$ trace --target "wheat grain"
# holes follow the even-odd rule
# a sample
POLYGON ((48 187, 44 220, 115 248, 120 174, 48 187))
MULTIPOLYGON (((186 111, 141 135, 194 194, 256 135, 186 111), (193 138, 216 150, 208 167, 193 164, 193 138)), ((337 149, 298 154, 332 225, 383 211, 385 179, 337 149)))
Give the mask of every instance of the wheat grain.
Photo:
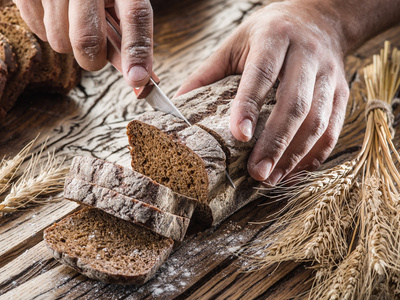
POLYGON ((0 163, 0 195, 4 193, 9 187, 11 182, 17 175, 19 169, 22 163, 27 156, 32 146, 36 142, 36 138, 29 143, 15 156, 11 159, 7 159, 3 158, 0 163))
POLYGON ((56 159, 54 155, 49 153, 47 163, 42 165, 38 174, 35 174, 35 170, 41 157, 41 152, 40 154, 33 156, 28 167, 28 171, 23 174, 16 184, 12 185, 11 190, 2 203, 0 203, 0 212, 5 213, 14 211, 24 206, 29 203, 36 203, 45 201, 44 196, 62 191, 64 183, 64 178, 68 171, 68 168, 63 165, 63 160, 56 159))

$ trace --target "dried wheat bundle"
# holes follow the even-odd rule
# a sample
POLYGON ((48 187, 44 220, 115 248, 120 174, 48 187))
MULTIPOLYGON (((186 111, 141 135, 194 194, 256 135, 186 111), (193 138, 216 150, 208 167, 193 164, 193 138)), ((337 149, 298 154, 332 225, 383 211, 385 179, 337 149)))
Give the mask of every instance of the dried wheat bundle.
POLYGON ((0 195, 4 193, 9 187, 12 180, 17 177, 18 171, 22 163, 28 155, 29 152, 32 146, 35 142, 37 138, 35 138, 22 149, 16 156, 11 159, 7 159, 3 158, 0 162, 0 195))
POLYGON ((49 199, 44 196, 62 191, 64 184, 64 179, 69 169, 63 165, 64 160, 60 160, 55 157, 54 153, 47 153, 47 162, 40 164, 39 162, 42 157, 44 145, 38 154, 33 154, 25 171, 15 184, 12 185, 10 192, 0 204, 0 213, 5 213, 12 212, 20 208, 25 206, 29 203, 36 203, 46 201, 49 199))
POLYGON ((267 233, 255 242, 247 246, 247 257, 254 267, 267 267, 286 260, 312 260, 319 272, 309 297, 316 299, 369 299, 372 295, 377 296, 387 293, 398 294, 399 286, 400 263, 400 174, 396 167, 400 162, 400 157, 392 141, 394 132, 392 128, 393 118, 391 105, 400 84, 400 52, 396 48, 390 53, 390 43, 386 42, 380 54, 373 57, 373 64, 364 69, 365 81, 367 86, 368 100, 365 113, 367 122, 365 136, 361 150, 355 159, 329 170, 309 174, 303 184, 277 189, 281 196, 289 198, 288 205, 281 211, 286 214, 278 218, 278 223, 282 225, 279 231, 267 233))

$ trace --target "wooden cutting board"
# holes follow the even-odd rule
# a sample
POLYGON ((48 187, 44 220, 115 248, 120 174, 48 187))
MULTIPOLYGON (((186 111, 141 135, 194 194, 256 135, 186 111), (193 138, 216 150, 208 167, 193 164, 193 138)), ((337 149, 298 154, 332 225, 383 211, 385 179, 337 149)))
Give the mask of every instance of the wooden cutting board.
MULTIPOLYGON (((242 272, 241 268, 247 263, 232 254, 242 246, 270 227, 273 223, 255 224, 251 222, 267 221, 280 207, 280 203, 258 206, 267 199, 262 199, 243 208, 217 227, 199 231, 193 225, 186 239, 178 245, 169 259, 154 279, 142 287, 127 287, 95 282, 57 263, 48 253, 42 240, 42 231, 56 221, 78 209, 78 204, 64 200, 54 201, 0 217, 0 299, 48 299, 54 298, 117 299, 184 298, 199 299, 285 299, 298 296, 304 298, 303 292, 311 286, 313 275, 309 265, 290 262, 265 270, 249 273, 242 272)), ((121 75, 109 66, 100 71, 92 73, 85 72, 80 86, 73 90, 68 97, 52 95, 25 95, 20 98, 17 105, 0 124, 0 157, 14 155, 40 132, 39 141, 44 141, 48 136, 48 147, 55 150, 58 156, 89 155, 128 166, 130 161, 125 127, 134 116, 150 109, 143 100, 135 100, 132 90, 125 83, 121 75)), ((161 86, 170 97, 183 81, 200 63, 206 59, 243 19, 268 1, 212 0, 195 1, 184 0, 180 1, 158 1, 155 10, 155 70, 161 80, 161 86)), ((371 61, 369 57, 379 51, 385 39, 390 40, 394 46, 400 47, 400 26, 397 26, 371 40, 346 59, 346 73, 351 89, 351 94, 345 124, 339 142, 325 165, 334 165, 356 154, 362 142, 365 123, 363 112, 365 91, 356 72, 371 61)), ((395 117, 395 128, 399 128, 399 118, 395 117)), ((399 138, 395 137, 395 145, 400 148, 399 138)))

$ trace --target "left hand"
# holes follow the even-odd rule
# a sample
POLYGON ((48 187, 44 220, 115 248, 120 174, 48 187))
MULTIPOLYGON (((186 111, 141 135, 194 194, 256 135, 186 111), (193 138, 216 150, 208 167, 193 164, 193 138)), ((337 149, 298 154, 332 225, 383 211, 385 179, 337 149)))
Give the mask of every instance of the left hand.
POLYGON ((254 179, 267 182, 274 185, 290 173, 303 169, 314 170, 328 157, 336 143, 343 123, 349 91, 344 72, 343 58, 346 47, 339 26, 331 26, 339 22, 321 14, 321 7, 306 5, 301 1, 289 1, 272 4, 260 10, 248 18, 223 44, 219 49, 188 78, 177 92, 177 96, 204 85, 210 84, 232 74, 242 74, 240 85, 232 106, 230 124, 232 134, 240 141, 248 141, 252 138, 260 109, 274 83, 279 78, 280 82, 277 93, 277 102, 248 160, 248 172, 254 179))

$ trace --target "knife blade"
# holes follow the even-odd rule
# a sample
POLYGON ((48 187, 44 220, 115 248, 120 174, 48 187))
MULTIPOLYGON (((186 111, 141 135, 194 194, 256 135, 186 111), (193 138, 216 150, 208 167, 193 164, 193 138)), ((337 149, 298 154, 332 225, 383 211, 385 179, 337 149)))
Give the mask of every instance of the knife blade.
MULTIPOLYGON (((154 72, 148 84, 144 87, 134 89, 135 93, 139 99, 145 98, 147 102, 153 109, 162 111, 166 113, 171 114, 183 120, 191 127, 191 124, 183 115, 172 102, 165 94, 158 85, 159 81, 154 72)), ((121 72, 122 71, 120 59, 121 49, 121 43, 122 37, 120 28, 118 23, 106 10, 106 19, 108 27, 107 32, 109 44, 113 49, 116 53, 109 55, 109 59, 112 64, 121 72)))

